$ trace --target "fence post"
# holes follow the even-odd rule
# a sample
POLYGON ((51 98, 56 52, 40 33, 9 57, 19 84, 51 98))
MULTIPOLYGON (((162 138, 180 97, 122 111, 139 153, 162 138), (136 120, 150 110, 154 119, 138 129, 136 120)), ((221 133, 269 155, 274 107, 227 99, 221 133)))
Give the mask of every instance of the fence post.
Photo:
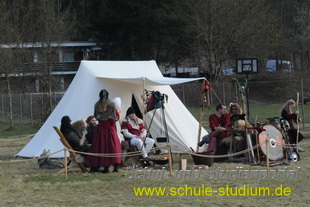
POLYGON ((32 94, 31 92, 29 96, 30 98, 30 120, 33 125, 33 121, 32 110, 32 94))
POLYGON ((302 122, 303 124, 302 129, 305 129, 305 123, 306 119, 305 121, 304 106, 304 92, 303 83, 303 79, 302 77, 300 83, 301 81, 301 95, 302 99, 301 97, 302 109, 302 118, 303 116, 302 122))
POLYGON ((4 123, 4 106, 3 102, 4 98, 3 100, 3 94, 1 94, 1 103, 2 107, 1 105, 2 111, 2 119, 4 123))
POLYGON ((22 94, 20 94, 20 123, 22 123, 22 96, 21 98, 22 94))
POLYGON ((232 82, 234 83, 235 92, 235 96, 236 96, 235 98, 235 102, 238 103, 239 101, 239 95, 238 90, 239 92, 238 86, 236 82, 232 82))

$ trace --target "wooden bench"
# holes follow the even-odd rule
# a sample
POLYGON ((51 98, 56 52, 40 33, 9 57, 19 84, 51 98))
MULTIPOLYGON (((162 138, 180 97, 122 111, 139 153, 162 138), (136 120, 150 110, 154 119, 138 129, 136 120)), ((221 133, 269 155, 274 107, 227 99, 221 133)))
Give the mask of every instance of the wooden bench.
MULTIPOLYGON (((77 166, 81 169, 83 173, 88 171, 83 163, 77 162, 76 159, 77 153, 72 151, 69 151, 71 162, 69 166, 67 167, 68 169, 72 167, 77 166)), ((65 147, 70 150, 74 150, 73 149, 65 137, 59 129, 58 127, 54 126, 53 127, 55 131, 56 131, 60 138, 60 140, 65 147)), ((58 173, 63 173, 64 171, 64 169, 63 169, 58 173)))

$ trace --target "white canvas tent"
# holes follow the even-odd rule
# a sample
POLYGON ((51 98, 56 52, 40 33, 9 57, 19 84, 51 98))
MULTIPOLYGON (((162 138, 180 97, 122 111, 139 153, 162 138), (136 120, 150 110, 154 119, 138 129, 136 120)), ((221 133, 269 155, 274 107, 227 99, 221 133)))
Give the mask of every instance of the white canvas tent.
MULTIPOLYGON (((141 112, 143 112, 143 103, 141 95, 143 95, 144 89, 158 91, 168 95, 169 101, 165 105, 165 117, 168 129, 169 137, 173 152, 178 148, 188 151, 192 148, 196 150, 199 124, 179 99, 169 85, 182 83, 199 80, 205 78, 181 78, 169 78, 163 77, 155 61, 82 61, 78 70, 72 82, 61 100, 44 124, 32 139, 16 156, 32 158, 33 157, 39 157, 44 150, 48 150, 52 153, 56 152, 64 148, 52 126, 60 126, 61 118, 65 115, 70 116, 71 120, 75 121, 93 114, 94 106, 95 102, 99 99, 99 93, 101 89, 106 89, 110 93, 109 97, 111 100, 116 97, 120 97, 122 102, 121 111, 121 117, 125 116, 127 108, 131 105, 133 95, 141 112)), ((164 136, 164 131, 161 114, 157 111, 150 128, 150 132, 153 138, 164 136)), ((148 113, 143 117, 148 126, 155 110, 148 113)), ((51 156, 56 158, 64 156, 62 151, 51 156)), ((201 137, 208 133, 202 128, 201 137)), ((164 144, 158 143, 158 147, 164 144)), ((196 96, 200 96, 199 92, 196 96)))

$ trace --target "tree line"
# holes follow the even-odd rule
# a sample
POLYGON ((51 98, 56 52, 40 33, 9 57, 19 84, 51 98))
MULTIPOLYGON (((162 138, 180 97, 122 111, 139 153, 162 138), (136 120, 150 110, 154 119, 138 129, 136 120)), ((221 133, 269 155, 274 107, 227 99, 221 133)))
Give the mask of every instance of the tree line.
POLYGON ((104 60, 145 60, 154 59, 160 64, 168 66, 190 65, 197 66, 202 70, 213 70, 217 76, 221 67, 239 58, 255 57, 262 61, 269 59, 293 60, 298 69, 307 69, 309 62, 309 40, 310 32, 309 25, 310 19, 309 12, 310 2, 306 0, 254 0, 164 0, 94 0, 90 1, 80 0, 56 0, 52 1, 18 0, 1 0, 1 7, 7 11, 7 7, 15 11, 11 18, 12 24, 19 24, 22 41, 37 42, 69 40, 86 41, 96 41, 102 49, 100 58, 104 60))
POLYGON ((306 70, 309 66, 309 40, 310 32, 309 28, 310 20, 309 12, 310 2, 306 0, 276 0, 272 1, 264 0, 177 0, 150 0, 146 1, 136 0, 109 0, 85 1, 75 1, 75 10, 77 23, 76 38, 86 40, 90 38, 98 42, 102 47, 102 59, 115 60, 144 60, 153 59, 166 67, 173 66, 177 67, 181 65, 196 66, 201 70, 208 70, 215 74, 216 80, 220 72, 220 68, 234 64, 236 59, 243 58, 258 58, 262 66, 267 59, 288 60, 293 61, 297 69, 306 70))

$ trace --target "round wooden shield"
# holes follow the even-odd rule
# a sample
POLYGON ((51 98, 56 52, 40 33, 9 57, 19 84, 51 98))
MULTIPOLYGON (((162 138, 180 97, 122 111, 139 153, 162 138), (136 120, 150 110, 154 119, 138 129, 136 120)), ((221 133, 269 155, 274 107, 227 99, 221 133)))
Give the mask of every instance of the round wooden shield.
POLYGON ((284 153, 283 146, 284 142, 282 133, 275 127, 269 124, 267 124, 262 127, 267 131, 262 131, 259 135, 259 141, 260 147, 262 152, 267 156, 267 152, 269 156, 270 161, 271 160, 275 160, 274 161, 283 159, 284 157, 284 153), (267 143, 269 144, 268 149, 268 153, 267 150, 267 143), (265 141, 269 140, 268 141, 268 142, 265 141))

